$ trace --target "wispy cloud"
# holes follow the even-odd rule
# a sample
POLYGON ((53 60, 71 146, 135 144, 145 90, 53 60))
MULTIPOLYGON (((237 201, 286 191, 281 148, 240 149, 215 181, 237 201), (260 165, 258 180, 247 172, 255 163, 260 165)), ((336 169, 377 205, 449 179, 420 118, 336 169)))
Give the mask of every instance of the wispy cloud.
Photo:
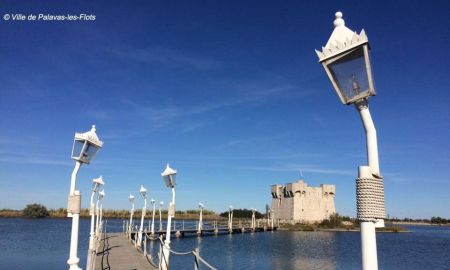
POLYGON ((281 171, 288 172, 286 171, 298 172, 302 171, 303 172, 308 172, 321 174, 344 175, 355 175, 355 172, 352 170, 348 170, 332 169, 317 167, 307 167, 300 165, 297 166, 293 165, 283 165, 281 166, 239 166, 235 168, 238 168, 251 170, 264 171, 281 171))
POLYGON ((109 48, 106 50, 119 58, 140 63, 164 65, 164 66, 171 67, 186 66, 200 70, 207 70, 219 68, 223 64, 219 61, 191 55, 181 51, 165 47, 148 47, 146 48, 125 48, 115 49, 109 48))
POLYGON ((72 166, 74 162, 60 160, 48 158, 49 157, 39 156, 4 156, 0 157, 0 162, 3 163, 25 164, 36 164, 47 165, 68 166, 72 166))

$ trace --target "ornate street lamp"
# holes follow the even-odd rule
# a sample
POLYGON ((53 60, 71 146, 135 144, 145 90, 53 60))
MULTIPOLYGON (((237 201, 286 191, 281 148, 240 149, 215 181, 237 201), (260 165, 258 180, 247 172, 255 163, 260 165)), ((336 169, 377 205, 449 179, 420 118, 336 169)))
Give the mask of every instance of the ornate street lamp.
POLYGON ((141 217, 141 221, 138 236, 138 246, 141 246, 142 237, 144 222, 144 218, 146 214, 147 198, 147 189, 145 188, 141 185, 140 192, 141 196, 144 200, 144 205, 142 209, 141 217))
POLYGON ((72 157, 76 162, 75 167, 72 173, 71 178, 70 192, 69 192, 67 212, 68 212, 68 217, 72 217, 72 224, 70 248, 69 258, 67 262, 70 270, 77 270, 81 269, 78 264, 79 263, 79 259, 77 255, 78 246, 79 216, 81 208, 81 194, 79 190, 75 190, 76 186, 76 177, 82 163, 89 164, 97 152, 102 146, 103 142, 99 140, 96 131, 95 124, 90 131, 83 133, 75 133, 75 134, 72 152, 72 157))
POLYGON ((202 217, 204 206, 201 202, 198 204, 199 208, 199 220, 197 234, 202 234, 202 230, 203 226, 202 221, 202 217))
POLYGON ((163 231, 162 230, 162 208, 164 204, 164 202, 162 201, 160 201, 159 210, 159 232, 163 231))
POLYGON ((156 208, 155 201, 152 197, 151 202, 152 207, 153 205, 152 219, 150 233, 151 231, 151 235, 154 235, 154 226, 155 212, 156 208))
POLYGON ((98 191, 100 187, 104 185, 104 181, 103 180, 101 175, 99 178, 93 179, 93 184, 90 201, 90 213, 91 219, 90 230, 89 247, 87 259, 87 265, 86 270, 92 269, 92 258, 94 254, 95 250, 94 241, 95 231, 94 233, 95 219, 95 214, 96 208, 94 202, 94 196, 98 191))
POLYGON ((172 192, 172 200, 169 204, 168 214, 167 227, 166 238, 164 244, 163 251, 163 255, 161 259, 160 265, 162 266, 162 270, 168 270, 169 268, 170 243, 171 229, 171 220, 173 216, 174 218, 175 212, 175 184, 176 184, 175 180, 177 171, 173 169, 167 164, 166 168, 161 174, 166 186, 170 188, 172 192))
POLYGON ((380 174, 378 157, 377 138, 376 131, 369 111, 368 98, 375 95, 374 85, 369 54, 369 48, 368 38, 363 29, 359 35, 346 27, 341 12, 337 12, 334 24, 335 28, 330 38, 322 51, 316 51, 320 61, 342 103, 347 105, 354 104, 359 112, 366 132, 368 166, 360 166, 357 181, 357 217, 360 222, 362 250, 362 265, 364 270, 378 269, 377 256, 375 227, 384 227, 385 212, 383 180, 380 174))
POLYGON ((134 203, 135 198, 131 193, 129 196, 129 200, 132 206, 131 209, 130 214, 129 229, 129 233, 131 234, 133 226, 133 217, 135 208, 135 204, 134 203))

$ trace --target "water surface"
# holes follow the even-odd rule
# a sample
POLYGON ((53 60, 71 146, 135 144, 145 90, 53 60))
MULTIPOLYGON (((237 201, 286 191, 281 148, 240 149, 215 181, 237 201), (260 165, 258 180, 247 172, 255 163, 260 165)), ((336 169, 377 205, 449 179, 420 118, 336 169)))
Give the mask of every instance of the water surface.
MULTIPOLYGON (((188 251, 198 247, 203 258, 219 269, 277 269, 281 270, 300 269, 360 269, 360 233, 344 232, 295 232, 279 231, 275 232, 253 233, 197 237, 172 238, 171 248, 178 251, 188 251)), ((69 251, 71 219, 0 219, 0 269, 66 269, 69 251)), ((410 226, 411 233, 377 233, 379 269, 450 269, 450 227, 420 226, 410 226)), ((85 267, 89 233, 89 219, 81 219, 79 245, 80 266, 85 267)), ((192 256, 171 256, 171 269, 193 269, 194 262, 192 256)), ((122 231, 122 220, 109 220, 108 227, 109 231, 122 231)), ((149 244, 149 248, 156 254, 159 246, 149 244)))

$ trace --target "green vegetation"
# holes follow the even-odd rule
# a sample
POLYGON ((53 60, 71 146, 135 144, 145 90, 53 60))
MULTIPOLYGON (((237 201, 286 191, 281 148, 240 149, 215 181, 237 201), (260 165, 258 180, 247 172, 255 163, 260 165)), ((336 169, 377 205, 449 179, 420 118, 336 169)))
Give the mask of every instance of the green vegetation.
POLYGON ((439 217, 435 217, 433 216, 430 221, 433 224, 445 224, 450 223, 450 219, 447 219, 439 217))
POLYGON ((354 228, 359 226, 359 225, 356 219, 351 219, 350 217, 346 216, 341 216, 337 213, 330 215, 330 217, 329 218, 324 220, 318 224, 318 227, 323 228, 340 228, 349 229, 354 228))
MULTIPOLYGON (((342 216, 336 213, 332 215, 327 219, 326 219, 321 222, 317 222, 310 224, 304 224, 300 223, 292 224, 281 224, 281 229, 289 230, 294 231, 315 231, 319 230, 326 231, 330 230, 333 231, 359 231, 359 223, 357 219, 351 218, 347 216, 342 216)), ((407 230, 401 227, 397 226, 388 225, 383 228, 378 228, 375 230, 382 232, 407 232, 407 230)))
POLYGON ((43 218, 49 216, 49 213, 46 207, 40 204, 28 204, 23 210, 23 216, 29 218, 43 218))
MULTIPOLYGON (((252 216, 252 210, 248 209, 234 209, 233 212, 233 217, 236 218, 251 218, 252 216)), ((257 211, 255 213, 255 217, 256 219, 263 218, 264 216, 264 215, 257 211)), ((228 211, 227 211, 220 214, 221 217, 228 218, 228 211)))

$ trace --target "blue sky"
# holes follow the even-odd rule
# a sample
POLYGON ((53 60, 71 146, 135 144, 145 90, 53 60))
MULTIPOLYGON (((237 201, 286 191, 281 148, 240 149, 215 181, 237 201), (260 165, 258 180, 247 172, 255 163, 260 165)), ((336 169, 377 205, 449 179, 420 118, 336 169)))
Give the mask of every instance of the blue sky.
POLYGON ((28 203, 38 202, 52 208, 65 207, 73 163, 70 156, 74 133, 87 131, 96 123, 98 136, 106 143, 91 164, 81 168, 76 186, 83 193, 83 206, 87 206, 91 179, 103 175, 105 182, 105 208, 129 209, 128 194, 138 195, 140 184, 146 186, 151 197, 168 202, 170 194, 159 176, 168 161, 178 172, 177 209, 193 209, 200 200, 209 210, 224 211, 230 203, 237 208, 256 208, 262 211, 270 199, 270 184, 285 183, 298 179, 302 170, 305 181, 310 185, 335 184, 337 189, 336 204, 339 213, 355 216, 355 179, 358 165, 366 164, 365 136, 357 111, 351 106, 341 105, 314 52, 326 43, 333 29, 334 12, 342 11, 348 27, 355 31, 366 30, 372 49, 372 61, 377 93, 369 102, 378 133, 381 171, 385 178, 386 207, 389 216, 427 218, 436 215, 450 217, 450 141, 450 86, 448 45, 450 41, 449 3, 445 1, 422 2, 418 1, 288 1, 279 2, 249 1, 127 1, 32 2, 2 1, 0 5, 1 14, 95 14, 95 21, 58 22, 0 20, 0 116, 0 208, 22 209, 28 203))

